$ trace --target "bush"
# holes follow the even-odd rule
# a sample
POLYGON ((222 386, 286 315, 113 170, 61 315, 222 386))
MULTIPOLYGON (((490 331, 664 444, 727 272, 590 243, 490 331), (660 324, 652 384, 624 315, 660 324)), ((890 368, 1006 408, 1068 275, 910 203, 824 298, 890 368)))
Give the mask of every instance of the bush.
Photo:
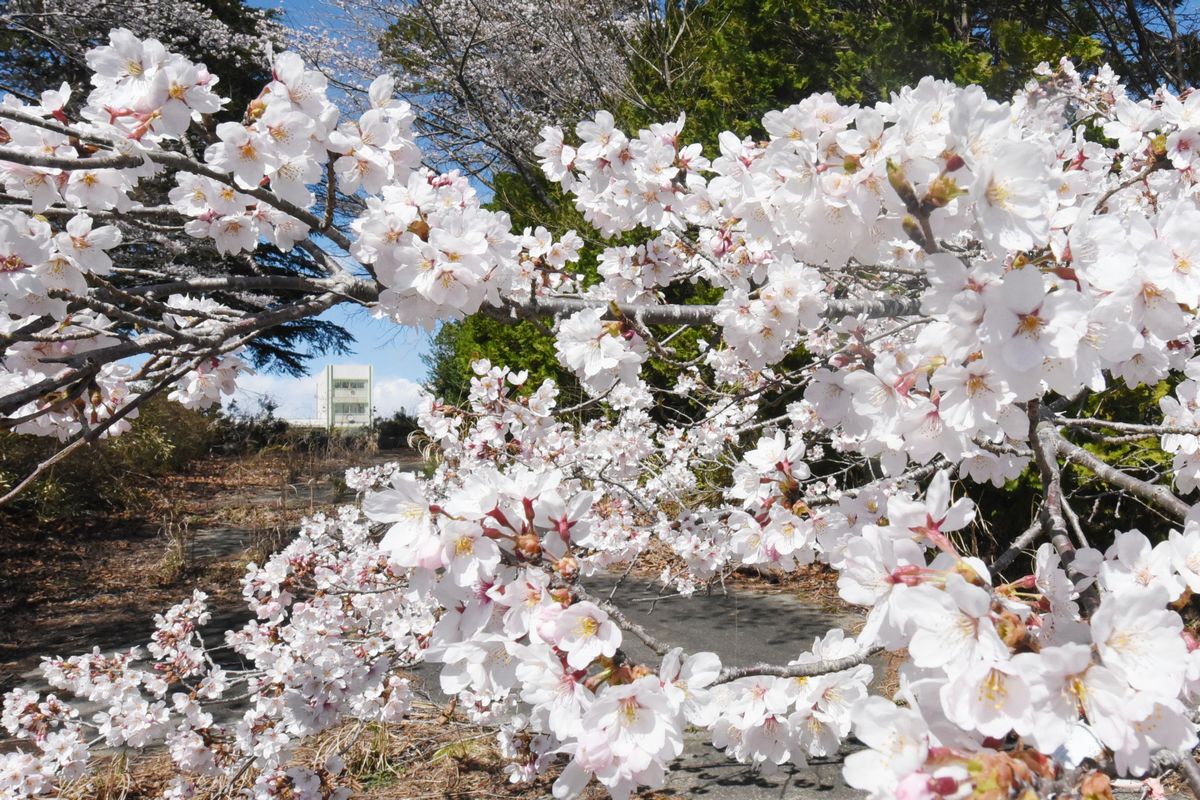
POLYGON ((383 450, 399 449, 409 447, 408 438, 413 432, 421 430, 416 418, 402 411, 397 411, 392 417, 378 420, 376 424, 376 429, 378 433, 378 447, 383 450))
POLYGON ((242 409, 234 400, 226 410, 218 413, 212 450, 223 455, 243 455, 257 452, 280 443, 289 431, 289 423, 275 416, 277 406, 268 398, 262 398, 256 410, 242 409))
MULTIPOLYGON (((207 455, 216 439, 217 424, 215 414, 187 409, 162 397, 154 397, 142 406, 137 422, 128 433, 82 447, 46 471, 35 484, 6 507, 5 513, 32 514, 40 520, 77 516, 98 511, 122 511, 135 505, 145 498, 145 488, 157 478, 179 471, 192 461, 207 455)), ((56 439, 19 435, 0 430, 0 493, 6 493, 62 447, 56 439)))

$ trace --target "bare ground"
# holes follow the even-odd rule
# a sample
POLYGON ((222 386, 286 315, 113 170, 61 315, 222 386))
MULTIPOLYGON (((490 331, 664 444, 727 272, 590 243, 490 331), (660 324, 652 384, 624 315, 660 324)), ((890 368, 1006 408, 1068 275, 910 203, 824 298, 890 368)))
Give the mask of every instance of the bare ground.
MULTIPOLYGON (((338 491, 343 462, 298 461, 293 454, 277 452, 242 458, 214 457, 194 463, 186 473, 170 476, 145 489, 146 503, 122 514, 92 515, 46 524, 0 514, 0 690, 11 685, 16 676, 29 670, 45 655, 70 655, 99 645, 102 649, 140 640, 152 630, 152 616, 187 596, 193 587, 208 591, 216 610, 242 606, 239 581, 248 562, 261 559, 285 541, 303 516, 342 500, 338 491)), ((411 458, 409 453, 393 453, 388 456, 411 458)))
MULTIPOLYGON (((46 655, 72 655, 98 645, 105 651, 145 640, 153 629, 152 617, 198 588, 208 592, 215 617, 235 625, 245 612, 238 581, 250 561, 260 561, 287 540, 303 516, 352 499, 341 492, 340 476, 348 461, 300 459, 282 451, 245 458, 210 458, 147 489, 147 503, 122 515, 98 515, 46 525, 0 516, 0 691, 12 687, 46 655)), ((549 796, 554 773, 528 786, 508 784, 492 733, 467 722, 439 699, 425 697, 402 726, 345 724, 310 742, 300 759, 318 765, 333 751, 344 757, 353 796, 373 800, 429 798, 532 798, 549 796)), ((165 754, 150 754, 129 760, 115 756, 95 777, 62 789, 63 798, 131 799, 156 796, 173 772, 165 754)), ((828 571, 807 567, 788 576, 750 569, 727 577, 724 586, 797 596, 831 613, 845 612, 828 571)), ((640 557, 633 574, 653 580, 672 559, 669 553, 651 550, 640 557)), ((409 453, 384 453, 369 458, 375 462, 415 457, 409 453)), ((645 792, 641 798, 674 798, 674 794, 645 792)), ((593 784, 585 798, 606 796, 593 784)))

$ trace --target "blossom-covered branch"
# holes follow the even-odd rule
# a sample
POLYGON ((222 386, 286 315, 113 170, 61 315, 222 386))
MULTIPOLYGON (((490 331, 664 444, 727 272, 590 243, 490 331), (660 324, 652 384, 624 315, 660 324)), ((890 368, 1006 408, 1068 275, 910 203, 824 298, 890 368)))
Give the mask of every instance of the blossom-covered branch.
MULTIPOLYGON (((290 52, 274 56, 271 81, 232 121, 212 124, 224 101, 215 74, 155 42, 119 29, 87 56, 93 84, 81 104, 70 85, 0 105, 0 410, 4 426, 72 443, 120 433, 150 391, 200 408, 232 392, 245 366, 235 350, 280 326, 350 302, 402 325, 432 326, 473 313, 539 321, 585 397, 559 405, 559 385, 478 360, 465 402, 426 397, 419 420, 439 460, 426 477, 380 466, 348 475, 362 503, 307 521, 297 539, 243 579, 252 621, 224 637, 247 668, 224 669, 198 631, 210 614, 200 593, 164 613, 146 651, 52 659, 43 668, 54 688, 102 705, 88 716, 55 693, 9 692, 1 723, 21 744, 0 758, 0 787, 11 796, 50 795, 94 765, 96 744, 142 748, 164 741, 177 770, 168 797, 243 790, 252 797, 339 797, 337 761, 305 762, 303 740, 345 719, 401 723, 411 691, 403 671, 418 661, 437 665, 439 686, 474 720, 493 724, 515 782, 555 770, 555 797, 576 797, 595 779, 617 798, 660 785, 693 726, 733 759, 766 767, 833 755, 851 734, 867 747, 845 758, 846 781, 876 798, 1058 795, 1103 773, 1144 774, 1167 752, 1191 759, 1200 686, 1200 649, 1183 598, 1200 589, 1200 525, 1187 497, 1200 488, 1200 319, 1200 213, 1195 185, 1200 147, 1200 92, 1131 98, 1107 68, 1082 77, 1069 62, 1046 66, 1012 99, 927 78, 874 106, 844 105, 823 94, 763 117, 763 140, 721 134, 716 153, 685 141, 685 117, 627 134, 603 111, 567 130, 545 126, 534 156, 593 231, 515 230, 507 214, 485 207, 467 175, 422 167, 413 111, 387 76, 371 81, 362 108, 343 112, 327 98, 328 79, 290 52), (789 665, 722 664, 717 655, 674 649, 589 589, 596 576, 631 567, 651 547, 666 558, 663 589, 685 596, 745 566, 785 572, 819 561, 835 574, 841 599, 864 609, 864 628, 797 643, 789 665), (266 247, 304 257, 298 270, 167 271, 125 262, 124 231, 179 232, 236 261, 266 247), (971 486, 1009 487, 1028 470, 1040 478, 1042 526, 1019 519, 999 576, 984 563, 971 486), (1074 513, 1069 463, 1168 515, 1179 525, 1146 532, 1105 527, 1074 513), (1096 427, 1158 437, 1163 484, 1071 440, 1096 427), (1061 415, 1124 387, 1159 387, 1158 408, 1131 420, 1085 421, 1061 415), (872 695, 872 653, 902 653, 894 696, 872 695), (622 644, 629 634, 651 647, 657 663, 639 663, 622 644), (248 704, 233 720, 213 712, 236 696, 248 704), (1026 560, 1017 555, 1041 534, 1051 539, 1026 560), (169 209, 142 190, 165 184, 169 209)), ((432 25, 446 10, 422 6, 432 25)))

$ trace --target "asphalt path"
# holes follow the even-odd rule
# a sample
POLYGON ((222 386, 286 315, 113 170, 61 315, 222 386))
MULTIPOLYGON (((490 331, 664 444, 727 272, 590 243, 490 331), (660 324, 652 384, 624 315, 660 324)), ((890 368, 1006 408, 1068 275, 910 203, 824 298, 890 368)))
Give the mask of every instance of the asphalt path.
MULTIPOLYGON (((581 580, 593 596, 611 600, 631 621, 637 623, 662 644, 684 647, 685 652, 715 652, 725 666, 748 666, 760 663, 784 664, 811 648, 815 638, 838 626, 851 633, 862 621, 854 614, 833 614, 790 593, 716 587, 710 592, 698 592, 691 597, 663 596, 659 585, 643 580, 605 575, 581 580)), ((841 778, 841 758, 854 748, 845 748, 838 756, 802 767, 787 765, 770 774, 751 766, 738 763, 711 746, 707 731, 686 731, 684 754, 672 766, 664 789, 679 796, 728 800, 799 800, 803 798, 831 800, 857 800, 865 795, 847 786, 841 778)), ((621 645, 634 659, 656 666, 658 659, 651 649, 627 633, 621 645)), ((877 676, 883 670, 876 664, 877 676)))

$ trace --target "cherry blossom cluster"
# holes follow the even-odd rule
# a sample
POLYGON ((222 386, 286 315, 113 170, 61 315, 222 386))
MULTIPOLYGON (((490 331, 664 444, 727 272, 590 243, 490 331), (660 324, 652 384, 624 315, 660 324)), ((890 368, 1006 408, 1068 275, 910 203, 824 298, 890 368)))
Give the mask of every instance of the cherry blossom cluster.
POLYGON ((261 566, 249 566, 243 588, 254 618, 239 630, 212 631, 207 597, 201 591, 155 618, 156 630, 145 650, 46 659, 42 672, 52 688, 74 695, 100 710, 86 715, 57 696, 17 689, 4 697, 3 727, 20 742, 34 745, 0 757, 0 785, 9 797, 50 795, 63 782, 81 777, 98 747, 165 745, 179 772, 164 796, 183 799, 207 788, 236 787, 238 777, 252 769, 248 796, 259 798, 299 797, 344 798, 350 793, 335 786, 342 767, 336 758, 302 766, 290 759, 304 738, 347 718, 393 723, 402 718, 413 697, 407 680, 396 669, 411 662, 433 622, 427 604, 401 582, 386 556, 374 547, 357 511, 347 508, 339 518, 317 517, 308 521, 296 540, 261 566), (349 596, 363 597, 364 602, 343 603, 349 596), (218 644, 237 655, 231 660, 218 644))
MULTIPOLYGON (((739 678, 712 691, 717 701, 707 708, 709 718, 699 720, 712 730, 713 744, 740 762, 758 764, 766 773, 786 763, 804 766, 807 757, 826 758, 836 756, 842 743, 850 733, 854 709, 866 696, 875 672, 870 665, 860 664, 848 670, 833 671, 814 677, 755 676, 739 678)), ((835 628, 789 665, 796 666, 858 655, 859 643, 835 628)))
POLYGON ((846 775, 853 786, 886 796, 901 792, 906 781, 943 779, 950 764, 958 764, 953 790, 933 793, 947 795, 980 778, 966 776, 966 765, 986 744, 1016 734, 1026 746, 1071 766, 1110 751, 1120 773, 1145 774, 1155 751, 1189 752, 1197 737, 1187 713, 1196 691, 1195 642, 1170 604, 1184 592, 1200 530, 1192 523, 1155 547, 1138 530, 1120 534, 1106 553, 1084 547, 1074 551, 1068 568, 1048 542, 1038 549, 1034 574, 998 585, 982 562, 958 554, 951 534, 966 526, 974 512, 968 499, 949 502, 946 473, 935 478, 922 504, 898 494, 888 500, 886 525, 869 525, 843 548, 839 589, 845 600, 872 608, 860 641, 877 642, 890 649, 906 648, 911 658, 900 670, 901 693, 912 711, 904 714, 865 705, 855 723, 880 738, 880 728, 892 731, 873 748, 848 760, 846 775), (905 739, 915 720, 921 736, 905 739))
POLYGON ((646 356, 646 346, 640 335, 633 329, 618 322, 604 320, 604 309, 598 308, 577 312, 561 324, 556 341, 560 362, 578 375, 583 386, 594 395, 602 395, 619 385, 626 391, 611 401, 614 407, 649 404, 652 400, 646 390, 637 391, 641 386, 639 375, 646 356))
POLYGON ((86 275, 103 275, 111 273, 112 261, 107 252, 121 242, 119 229, 109 225, 97 226, 88 214, 82 213, 72 217, 61 232, 56 233, 46 221, 17 210, 0 209, 0 292, 9 314, 23 317, 48 313, 58 319, 65 317, 67 304, 63 294, 82 294, 86 289, 86 275))
MULTIPOLYGON (((53 435, 64 440, 89 426, 112 421, 104 430, 104 435, 117 435, 129 429, 131 419, 137 417, 137 410, 124 408, 135 392, 129 383, 134 371, 128 364, 108 363, 99 367, 84 385, 71 392, 60 392, 52 396, 22 404, 7 419, 15 432, 39 435, 53 435), (120 419, 114 419, 118 411, 130 411, 120 419)), ((115 344, 116 338, 96 334, 112 324, 104 315, 83 313, 63 321, 61 329, 69 335, 60 341, 22 343, 10 347, 5 363, 7 369, 0 373, 0 386, 7 395, 41 384, 46 377, 60 371, 62 360, 115 344)), ((20 324, 11 320, 5 328, 14 329, 20 324)))
MULTIPOLYGON (((308 69, 294 52, 277 56, 273 66, 274 79, 246 111, 251 123, 225 122, 215 128, 217 140, 204 153, 206 164, 234 176, 234 185, 249 189, 268 184, 276 198, 300 208, 310 207, 315 199, 310 186, 318 182, 329 159, 340 189, 351 195, 360 188, 377 194, 385 185, 404 180, 420 158, 411 131, 412 116, 406 104, 393 100, 389 79, 379 78, 370 89, 371 108, 356 119, 337 124, 340 111, 326 98, 327 80, 322 73, 308 69)), ((171 194, 172 204, 195 219, 186 228, 195 237, 211 237, 220 252, 253 251, 262 236, 286 251, 309 234, 308 226, 270 204, 255 201, 230 186, 200 175, 188 175, 171 194)))
POLYGON ((1200 483, 1197 413, 1200 226, 1193 161, 1200 124, 1196 92, 1132 98, 1107 69, 1085 78, 1067 63, 1046 67, 1008 102, 929 78, 870 107, 818 95, 763 117, 764 140, 722 134, 717 154, 685 141, 685 118, 626 135, 608 112, 542 135, 541 165, 603 241, 585 268, 585 233, 513 228, 506 214, 486 208, 468 176, 421 167, 411 113, 386 77, 371 82, 366 111, 346 118, 327 96, 328 80, 290 52, 274 57, 272 80, 236 121, 212 123, 225 104, 206 69, 122 30, 87 56, 96 76, 81 113, 68 114, 72 86, 0 106, 0 262, 1 408, 7 428, 68 438, 119 432, 136 413, 142 379, 153 377, 191 408, 217 403, 247 368, 235 352, 258 332, 351 301, 402 324, 426 326, 480 311, 508 319, 554 317, 555 351, 587 396, 566 404, 556 383, 479 360, 465 400, 427 397, 418 418, 433 447, 426 477, 387 466, 350 474, 362 505, 308 520, 295 540, 244 578, 251 623, 221 635, 201 592, 162 614, 147 649, 46 661, 50 687, 100 706, 99 712, 24 687, 6 695, 2 724, 21 744, 0 759, 0 787, 12 796, 48 795, 81 776, 100 747, 166 746, 179 771, 168 797, 239 787, 254 797, 341 797, 339 761, 305 762, 303 739, 346 721, 400 723, 413 697, 406 669, 419 662, 438 665, 438 687, 475 721, 494 725, 513 781, 554 773, 556 797, 575 797, 594 779, 616 797, 662 785, 690 727, 734 758, 766 768, 834 755, 852 735, 867 748, 846 757, 846 781, 878 798, 959 798, 997 788, 1012 796, 1079 787, 1104 771, 1142 775, 1195 747, 1200 662, 1185 599, 1200 588, 1200 518, 1186 498, 1200 483), (669 555, 662 588, 686 596, 745 567, 786 573, 815 562, 834 572, 842 599, 865 610, 865 626, 853 636, 834 630, 780 665, 730 664, 662 642, 592 587, 614 569, 628 575, 648 549, 669 555), (121 272, 120 238, 108 218, 170 221, 223 254, 299 246, 321 275, 156 276, 121 272), (971 482, 999 487, 1028 471, 1041 481, 1039 519, 992 564, 978 557, 971 482), (1080 466, 1175 523, 1095 540, 1064 494, 1063 472, 1080 466), (1171 460, 1170 484, 1108 464, 1079 440, 1155 440, 1171 460), (1161 385, 1161 423, 1086 418, 1087 396, 1161 385), (894 698, 869 694, 877 650, 905 653, 894 698), (141 206, 136 186, 149 177, 171 181, 169 207, 141 206), (277 300, 249 313, 217 292, 266 293, 277 300))
MULTIPOLYGON (((723 350, 712 349, 707 360, 722 378, 774 365, 801 341, 812 351, 828 354, 837 369, 818 373, 805 392, 822 424, 835 430, 839 446, 881 458, 891 472, 936 456, 972 463, 972 477, 1004 480, 1022 466, 978 445, 1020 436, 1026 421, 1012 402, 1032 399, 1048 389, 1067 395, 1104 388, 1106 372, 1131 385, 1155 382, 1188 360, 1195 288, 1188 277, 1196 209, 1182 201, 1191 182, 1152 141, 1158 131, 1175 143, 1182 116, 1175 98, 1133 103, 1101 77, 1088 89, 1108 106, 1093 116, 1122 147, 1115 153, 1083 138, 1040 84, 1010 104, 995 103, 978 90, 927 80, 876 108, 846 107, 822 95, 763 119, 770 138, 765 144, 722 136, 721 156, 708 163, 677 143, 679 125, 664 126, 629 140, 605 113, 578 126, 579 146, 564 145, 562 132, 548 128, 540 151, 547 176, 563 184, 602 232, 625 231, 639 224, 658 230, 696 224, 701 229, 691 261, 700 276, 728 288, 714 319, 741 369, 729 375, 723 350), (871 320, 839 324, 854 340, 885 339, 882 347, 855 352, 823 325, 832 271, 853 275, 855 269, 920 275, 919 311, 930 320, 895 337, 871 320), (1130 193, 1118 214, 1109 194, 1146 171, 1154 206, 1130 193), (646 215, 643 206, 651 186, 674 216, 646 215), (1127 133, 1126 117, 1140 112, 1138 135, 1127 133)), ((632 295, 626 276, 604 273, 614 296, 632 295)))
POLYGON ((211 359, 185 374, 167 398, 187 408, 209 408, 220 402, 223 396, 231 396, 235 391, 237 375, 249 369, 237 356, 229 356, 222 359, 211 359))

